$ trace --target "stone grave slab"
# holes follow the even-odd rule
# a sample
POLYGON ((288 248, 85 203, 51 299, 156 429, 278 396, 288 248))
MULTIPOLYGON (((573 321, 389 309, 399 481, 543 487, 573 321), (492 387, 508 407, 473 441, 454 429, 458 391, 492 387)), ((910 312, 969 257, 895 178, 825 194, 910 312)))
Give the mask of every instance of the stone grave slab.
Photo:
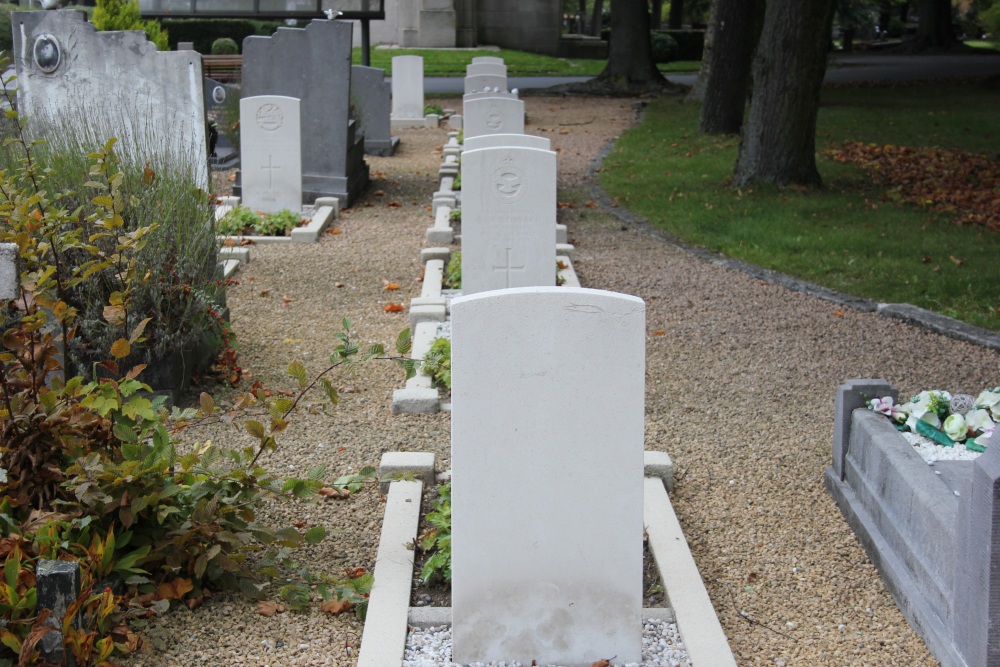
POLYGON ((366 154, 385 156, 393 155, 400 138, 391 136, 391 124, 390 120, 391 104, 390 84, 385 81, 385 72, 381 69, 356 65, 352 65, 351 88, 351 96, 361 133, 364 139, 364 149, 366 154))
POLYGON ((242 197, 245 205, 251 209, 267 212, 277 212, 283 209, 298 211, 302 208, 302 167, 300 101, 294 98, 279 96, 256 96, 240 99, 242 197))
POLYGON ((637 297, 580 288, 537 287, 502 290, 460 297, 452 301, 452 582, 453 660, 459 664, 496 661, 583 666, 614 656, 617 663, 640 662, 641 647, 643 499, 644 303, 637 297), (614 500, 593 490, 614 488, 614 500), (595 349, 615 349, 615 355, 594 355, 595 349))
POLYGON ((393 75, 391 79, 392 98, 391 122, 393 127, 421 127, 425 125, 424 103, 423 60, 422 56, 397 56, 392 58, 393 75))
POLYGON ((85 20, 85 13, 76 10, 16 12, 12 16, 19 110, 31 120, 29 131, 35 136, 44 136, 57 128, 60 135, 73 128, 84 144, 99 148, 112 136, 119 138, 115 149, 123 160, 141 165, 148 161, 155 166, 162 161, 191 165, 197 184, 208 190, 207 134, 200 54, 189 51, 160 52, 142 31, 99 31, 85 20))
POLYGON ((463 152, 462 255, 463 294, 513 287, 555 286, 556 216, 556 154, 551 151, 519 147, 502 147, 467 151, 463 152))
POLYGON ((503 58, 499 57, 489 56, 478 56, 471 59, 471 64, 480 64, 501 65, 505 65, 503 58))
POLYGON ((312 20, 305 28, 280 27, 272 37, 249 36, 243 42, 243 96, 276 95, 301 99, 301 120, 302 186, 304 203, 312 203, 318 197, 336 197, 349 206, 369 182, 368 166, 364 161, 364 141, 350 112, 352 23, 343 21, 312 20))
POLYGON ((468 98, 463 101, 463 114, 464 138, 468 138, 488 134, 524 134, 524 102, 515 98, 499 96, 468 98))

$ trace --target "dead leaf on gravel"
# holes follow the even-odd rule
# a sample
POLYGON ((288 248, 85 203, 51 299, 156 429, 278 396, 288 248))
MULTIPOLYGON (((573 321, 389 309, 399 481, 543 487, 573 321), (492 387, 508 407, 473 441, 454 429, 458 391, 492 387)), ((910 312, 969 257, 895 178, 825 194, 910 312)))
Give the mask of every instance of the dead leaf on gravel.
POLYGON ((326 498, 335 499, 344 499, 350 497, 350 492, 346 489, 340 489, 333 487, 323 487, 318 491, 318 495, 326 498))
POLYGON ((259 291, 259 296, 263 297, 267 297, 270 294, 271 290, 269 289, 263 289, 259 291))
POLYGON ((350 610, 355 606, 349 601, 345 600, 341 601, 333 600, 327 600, 322 603, 320 607, 321 611, 333 615, 337 615, 350 610))
POLYGON ((239 244, 242 248, 242 246, 247 246, 254 245, 256 242, 252 239, 245 237, 241 237, 239 244))
POLYGON ((274 616, 277 613, 285 612, 284 606, 269 600, 259 601, 257 608, 258 614, 268 617, 274 616))
POLYGON ((238 242, 235 238, 231 237, 227 237, 223 240, 222 247, 232 247, 236 246, 238 242))
POLYGON ((390 291, 394 291, 399 289, 399 284, 396 282, 391 282, 387 280, 383 280, 384 289, 390 291))
POLYGON ((373 196, 379 197, 380 196, 384 196, 385 194, 386 193, 382 190, 375 190, 377 191, 373 192, 373 196))
POLYGON ((295 299, 290 297, 286 295, 283 295, 282 300, 282 307, 286 307, 285 308, 289 307, 291 303, 295 301, 295 299))
POLYGON ((338 235, 342 233, 342 231, 338 228, 327 228, 327 233, 331 235, 338 235))
POLYGON ((334 285, 337 288, 341 288, 345 286, 346 285, 342 282, 337 281, 334 285))
POLYGON ((600 205, 595 202, 591 201, 586 201, 585 206, 589 208, 593 208, 600 207, 598 206, 600 205))
POLYGON ((666 332, 662 330, 651 331, 651 335, 656 336, 664 336, 666 332))
POLYGON ((397 208, 402 206, 401 202, 395 200, 391 202, 388 205, 389 208, 397 208))
POLYGON ((391 302, 382 308, 386 313, 396 313, 404 311, 404 305, 391 302))
POLYGON ((610 662, 610 661, 606 659, 602 659, 593 663, 591 667, 609 667, 611 663, 610 662))

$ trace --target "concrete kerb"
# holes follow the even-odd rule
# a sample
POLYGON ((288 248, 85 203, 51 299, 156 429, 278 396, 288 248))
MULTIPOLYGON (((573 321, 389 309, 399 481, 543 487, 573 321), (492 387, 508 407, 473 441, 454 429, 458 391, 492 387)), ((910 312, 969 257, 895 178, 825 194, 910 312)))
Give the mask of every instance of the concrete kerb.
MULTIPOLYGON (((359 667, 398 667, 403 658, 407 626, 425 627, 451 624, 451 608, 409 607, 414 563, 414 543, 418 532, 420 501, 425 479, 433 479, 433 454, 410 454, 407 460, 395 453, 383 454, 380 482, 388 485, 388 495, 374 574, 375 580, 370 599, 358 661, 359 667), (415 480, 390 481, 397 476, 415 477, 415 480)), ((736 663, 670 503, 663 478, 647 476, 644 480, 644 522, 651 550, 671 605, 670 609, 658 608, 644 609, 642 616, 676 622, 694 667, 735 667, 736 663)), ((647 472, 652 459, 654 466, 670 460, 663 452, 645 452, 647 472)))
POLYGON ((596 174, 616 143, 612 140, 605 145, 588 169, 589 191, 592 199, 601 204, 602 208, 622 222, 664 243, 714 264, 742 272, 768 283, 780 285, 792 291, 812 296, 845 307, 864 312, 873 312, 881 316, 900 319, 920 328, 952 338, 983 346, 989 349, 1000 350, 1000 333, 973 326, 952 318, 908 304, 879 303, 865 298, 843 293, 790 276, 687 244, 651 226, 645 218, 618 206, 597 183, 596 174))

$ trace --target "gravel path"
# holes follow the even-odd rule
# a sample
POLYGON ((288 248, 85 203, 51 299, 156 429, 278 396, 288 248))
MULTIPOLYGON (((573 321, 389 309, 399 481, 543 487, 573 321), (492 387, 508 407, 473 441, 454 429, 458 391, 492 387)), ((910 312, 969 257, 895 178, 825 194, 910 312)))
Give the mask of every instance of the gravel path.
MULTIPOLYGON (((560 152, 560 201, 573 206, 559 211, 578 249, 574 265, 584 285, 638 295, 648 302, 646 448, 669 451, 678 471, 673 503, 740 665, 932 665, 937 664, 903 618, 821 482, 829 462, 835 386, 852 377, 885 377, 899 386, 903 397, 929 387, 974 394, 1000 382, 998 353, 922 331, 903 323, 839 307, 699 260, 586 203, 587 166, 602 147, 635 120, 629 101, 527 97, 528 133, 549 137, 560 152)), ((390 342, 406 324, 406 316, 382 311, 389 301, 405 304, 419 293, 419 259, 445 131, 404 129, 399 150, 393 158, 368 158, 374 181, 364 200, 341 216, 337 230, 314 245, 257 246, 228 297, 244 367, 267 386, 292 388, 283 371, 293 357, 315 370, 322 368, 341 318, 350 317, 358 340, 390 342), (385 291, 384 281, 399 283, 399 291, 385 291)), ((253 602, 221 594, 194 611, 176 608, 148 631, 150 651, 132 658, 129 665, 355 665, 362 625, 350 615, 328 617, 317 610, 260 617, 253 602)), ((403 384, 398 370, 387 363, 335 381, 345 392, 341 406, 328 414, 319 408, 299 414, 266 465, 293 473, 324 461, 335 475, 378 462, 382 451, 433 451, 442 470, 449 467, 449 415, 390 415, 390 392, 403 384)), ((344 566, 373 567, 381 521, 382 501, 373 489, 348 499, 274 510, 274 514, 326 525, 333 535, 300 558, 312 568, 340 575, 344 566)), ((219 430, 195 435, 236 446, 250 441, 238 433, 219 430)))

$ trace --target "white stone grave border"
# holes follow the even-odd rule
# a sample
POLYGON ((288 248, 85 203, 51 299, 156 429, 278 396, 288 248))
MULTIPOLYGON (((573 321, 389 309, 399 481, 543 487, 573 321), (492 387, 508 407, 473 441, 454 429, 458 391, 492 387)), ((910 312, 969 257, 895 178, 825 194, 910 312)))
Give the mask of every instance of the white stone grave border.
MULTIPOLYGON (((339 218, 339 200, 335 197, 319 197, 313 205, 309 224, 293 229, 290 236, 260 236, 246 235, 217 237, 221 244, 228 240, 237 244, 245 241, 249 241, 255 244, 309 243, 317 242, 321 235, 333 222, 339 218)), ((228 212, 240 204, 240 197, 221 197, 215 211, 215 217, 218 221, 228 212)))
MULTIPOLYGON (((408 628, 451 624, 451 609, 444 607, 409 607, 414 572, 415 550, 423 488, 435 482, 434 455, 430 453, 387 452, 383 454, 380 466, 380 489, 387 497, 371 592, 358 660, 358 667, 399 667, 402 661, 408 628)), ((676 622, 693 667, 736 667, 736 662, 673 509, 668 494, 673 491, 673 468, 668 453, 645 451, 644 456, 644 503, 643 518, 649 546, 671 605, 667 608, 643 609, 643 616, 676 622)))

